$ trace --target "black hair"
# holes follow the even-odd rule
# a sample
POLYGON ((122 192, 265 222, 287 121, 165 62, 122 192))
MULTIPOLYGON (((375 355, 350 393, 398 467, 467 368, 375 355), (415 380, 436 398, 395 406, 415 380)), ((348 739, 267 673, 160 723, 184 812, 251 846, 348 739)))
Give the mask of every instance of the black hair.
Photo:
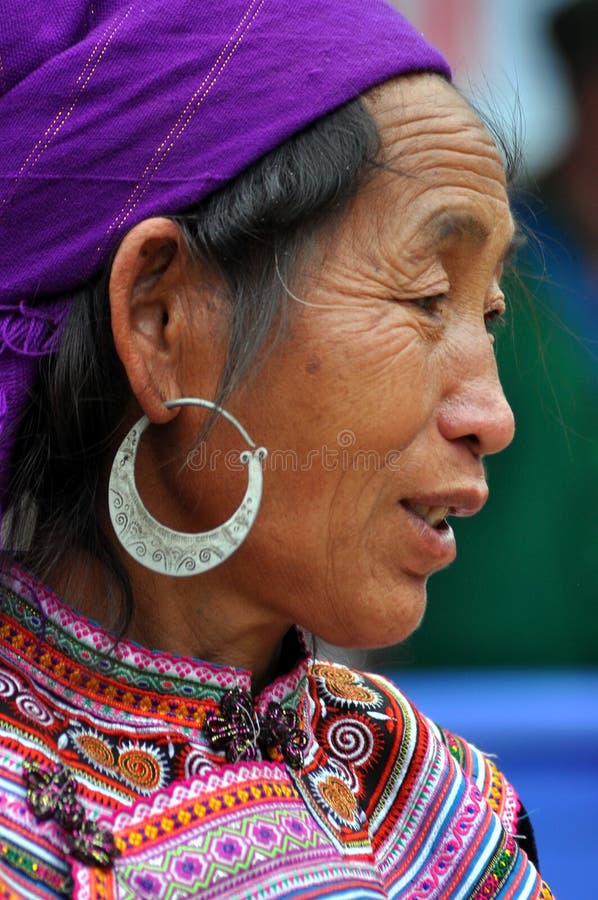
MULTIPOLYGON (((102 274, 75 293, 58 352, 41 361, 40 374, 17 435, 9 476, 8 511, 3 544, 42 580, 48 581, 68 549, 80 548, 102 563, 115 632, 123 634, 133 614, 132 595, 127 575, 97 517, 98 495, 107 456, 124 419, 131 392, 113 343, 108 298, 109 263, 102 274)), ((376 123, 359 97, 319 119, 259 160, 227 185, 191 209, 176 217, 192 256, 207 264, 225 286, 230 308, 230 334, 228 355, 217 398, 220 403, 249 371, 277 323, 285 323, 286 288, 310 240, 320 227, 342 213, 373 167, 380 148, 376 123)))

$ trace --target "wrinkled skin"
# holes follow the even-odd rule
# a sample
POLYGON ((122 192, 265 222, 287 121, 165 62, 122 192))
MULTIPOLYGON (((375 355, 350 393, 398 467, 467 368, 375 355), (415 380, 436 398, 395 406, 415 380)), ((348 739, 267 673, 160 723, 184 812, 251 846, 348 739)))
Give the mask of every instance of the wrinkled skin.
MULTIPOLYGON (((329 642, 351 646, 382 646, 404 639, 417 627, 424 612, 427 576, 453 561, 456 547, 449 528, 434 529, 412 510, 412 503, 450 508, 455 514, 473 514, 488 496, 482 457, 502 450, 513 438, 513 418, 499 383, 488 322, 505 310, 499 280, 513 230, 502 163, 491 137, 459 95, 438 76, 420 75, 395 80, 367 96, 381 129, 385 167, 361 191, 340 224, 326 232, 290 289, 303 303, 294 302, 291 326, 253 378, 234 392, 227 403, 257 444, 269 448, 261 511, 247 542, 222 566, 192 579, 156 577, 123 556, 131 574, 137 609, 130 636, 150 646, 252 668, 257 681, 265 677, 289 624, 298 623, 329 642), (294 453, 283 465, 278 450, 294 453)), ((115 340, 139 405, 161 427, 150 429, 139 452, 138 481, 149 506, 163 522, 190 532, 212 527, 230 515, 245 490, 246 474, 221 465, 196 471, 179 466, 186 449, 193 446, 201 418, 195 411, 164 411, 161 400, 175 396, 214 397, 227 343, 226 312, 215 291, 199 290, 180 246, 168 267, 149 269, 172 237, 173 223, 157 218, 141 224, 126 237, 113 266, 111 295, 115 340)), ((245 448, 232 427, 219 422, 208 439, 208 453, 245 448)))

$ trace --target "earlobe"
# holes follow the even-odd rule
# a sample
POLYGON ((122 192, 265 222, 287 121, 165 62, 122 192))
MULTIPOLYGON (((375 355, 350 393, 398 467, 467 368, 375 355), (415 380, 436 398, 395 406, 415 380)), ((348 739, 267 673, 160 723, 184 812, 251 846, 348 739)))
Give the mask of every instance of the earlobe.
POLYGON ((188 264, 188 255, 178 227, 171 219, 153 218, 145 220, 132 228, 124 237, 114 257, 109 285, 112 328, 116 350, 126 371, 132 391, 145 414, 156 424, 165 423, 178 413, 165 408, 163 400, 181 395, 179 364, 181 355, 179 346, 184 328, 184 312, 181 301, 188 264))

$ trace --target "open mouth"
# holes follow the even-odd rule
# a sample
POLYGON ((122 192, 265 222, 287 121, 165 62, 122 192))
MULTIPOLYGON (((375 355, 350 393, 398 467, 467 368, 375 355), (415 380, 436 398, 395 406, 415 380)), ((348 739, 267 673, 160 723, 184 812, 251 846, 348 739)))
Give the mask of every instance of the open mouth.
POLYGON ((447 516, 451 513, 451 507, 443 506, 429 506, 402 499, 401 505, 422 520, 428 525, 436 530, 441 531, 448 530, 450 526, 446 520, 447 516))

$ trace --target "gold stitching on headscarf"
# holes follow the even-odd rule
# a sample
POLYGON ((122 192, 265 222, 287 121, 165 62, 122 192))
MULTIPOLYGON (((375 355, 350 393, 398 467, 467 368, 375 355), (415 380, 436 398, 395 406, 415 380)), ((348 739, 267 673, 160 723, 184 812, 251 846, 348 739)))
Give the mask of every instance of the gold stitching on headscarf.
POLYGON ((29 153, 19 170, 14 180, 12 193, 8 190, 2 201, 2 205, 12 198, 22 176, 27 168, 33 169, 59 132, 71 116, 106 52, 109 45, 132 11, 133 3, 125 13, 120 21, 116 23, 107 35, 105 31, 95 44, 90 53, 75 83, 71 97, 67 100, 68 108, 61 107, 50 124, 29 153), (90 71, 86 72, 90 66, 90 71))
POLYGON ((226 42, 212 66, 183 109, 166 137, 157 148, 122 209, 107 228, 104 241, 97 249, 100 254, 112 231, 126 222, 149 188, 153 179, 166 156, 174 147, 176 142, 182 135, 225 69, 265 4, 266 0, 251 0, 250 4, 226 42), (234 39, 234 45, 230 46, 234 39))

